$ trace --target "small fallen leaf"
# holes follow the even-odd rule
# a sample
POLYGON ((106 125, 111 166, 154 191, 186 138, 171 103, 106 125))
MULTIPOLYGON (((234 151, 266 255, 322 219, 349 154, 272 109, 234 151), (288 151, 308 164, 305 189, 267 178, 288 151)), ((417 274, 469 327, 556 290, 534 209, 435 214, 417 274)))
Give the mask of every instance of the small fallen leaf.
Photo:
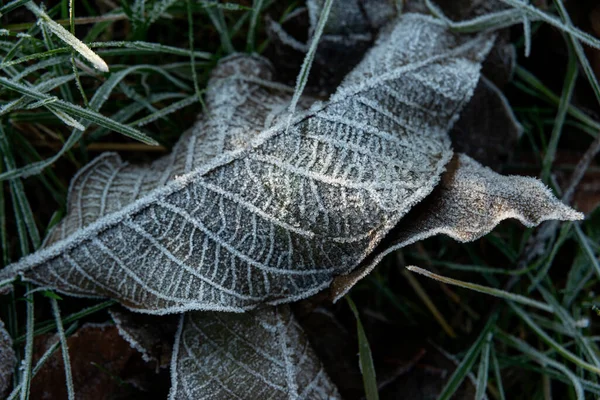
POLYGON ((312 399, 340 399, 339 395, 309 343, 307 338, 291 312, 288 305, 262 308, 241 314, 210 312, 190 312, 183 315, 176 341, 172 367, 172 385, 169 398, 173 400, 186 399, 197 399, 210 394, 211 398, 220 399, 240 398, 251 399, 264 399, 268 398, 287 399, 307 398, 312 399))
POLYGON ((13 344, 12 339, 6 330, 3 322, 0 319, 0 397, 3 397, 12 384, 12 380, 11 379, 16 366, 16 362, 17 362, 15 353, 12 347, 13 344))
POLYGON ((0 281, 16 272, 26 279, 71 295, 113 297, 131 309, 158 314, 198 310, 241 311, 264 303, 279 304, 307 297, 329 287, 333 276, 349 273, 363 261, 401 218, 432 191, 452 154, 447 131, 472 94, 479 77, 480 64, 494 41, 488 34, 469 36, 453 34, 431 17, 406 13, 380 37, 376 45, 347 77, 327 103, 318 103, 291 118, 285 112, 291 96, 272 81, 268 64, 261 59, 238 56, 227 60, 216 70, 207 93, 207 115, 177 143, 172 153, 148 166, 130 166, 113 153, 101 156, 77 174, 70 187, 67 217, 54 229, 43 249, 0 271, 0 281))
POLYGON ((461 242, 473 241, 487 234, 501 221, 510 218, 517 219, 526 226, 532 227, 546 220, 582 220, 583 215, 560 202, 542 182, 535 178, 518 176, 503 176, 480 164, 463 153, 453 159, 443 177, 441 183, 428 198, 411 210, 409 214, 402 219, 395 230, 391 232, 386 241, 367 263, 350 274, 336 277, 331 289, 333 299, 339 299, 359 280, 371 271, 384 256, 397 249, 438 234, 445 234, 461 242))

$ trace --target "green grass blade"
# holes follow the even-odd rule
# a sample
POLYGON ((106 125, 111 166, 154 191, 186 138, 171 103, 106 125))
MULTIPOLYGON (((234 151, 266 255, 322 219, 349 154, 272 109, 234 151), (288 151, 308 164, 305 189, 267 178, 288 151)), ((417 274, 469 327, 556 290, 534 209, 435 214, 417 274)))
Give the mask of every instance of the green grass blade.
POLYGON ((442 276, 415 266, 409 266, 405 267, 411 272, 415 272, 435 280, 483 293, 498 297, 508 301, 514 301, 526 305, 534 307, 547 312, 553 312, 552 308, 546 304, 531 299, 525 296, 508 292, 502 290, 481 285, 454 279, 442 276))
POLYGON ((504 341, 516 348, 523 353, 526 354, 537 361, 542 364, 542 366, 548 365, 563 373, 571 382, 574 388, 578 400, 584 400, 585 398, 584 391, 579 378, 572 372, 562 364, 551 359, 525 342, 511 335, 502 334, 504 341))
POLYGON ((231 54, 235 52, 235 50, 232 44, 229 32, 224 16, 222 8, 218 7, 208 7, 206 11, 213 24, 219 35, 222 49, 224 50, 226 54, 231 54))
POLYGON ((475 341, 461 361, 450 378, 448 380, 438 397, 438 400, 450 400, 463 381, 470 372, 473 365, 477 357, 481 352, 482 348, 486 342, 488 336, 494 329, 497 317, 493 316, 487 322, 480 335, 475 341))
POLYGON ((50 297, 50 300, 57 328, 57 331, 61 345, 64 367, 68 397, 69 400, 75 400, 75 394, 69 354, 66 334, 65 334, 62 322, 60 315, 60 310, 58 304, 57 299, 53 297, 50 297))
POLYGON ((600 368, 589 363, 583 360, 562 346, 553 339, 540 327, 533 320, 526 312, 514 303, 508 303, 513 310, 543 341, 565 358, 576 364, 578 366, 594 373, 600 375, 600 368))
POLYGON ((569 54, 567 67, 563 85, 562 93, 559 104, 550 140, 543 159, 541 177, 542 181, 548 185, 551 168, 553 163, 565 120, 571 100, 578 74, 578 69, 577 60, 572 51, 572 46, 569 45, 569 54))
POLYGON ((298 102, 308 81, 309 75, 319 42, 328 19, 331 8, 334 0, 326 0, 324 4, 307 53, 304 59, 299 73, 297 79, 294 94, 290 103, 288 110, 290 114, 294 114, 298 102))
POLYGON ((379 398, 378 389, 375 370, 368 340, 361 321, 359 313, 354 303, 349 296, 345 296, 346 299, 355 317, 357 325, 357 331, 359 346, 359 362, 360 368, 363 378, 363 382, 365 390, 365 395, 367 400, 378 400, 379 398))
POLYGON ((39 18, 39 21, 43 21, 43 24, 49 28, 51 32, 55 35, 92 64, 97 69, 102 72, 108 72, 109 68, 105 61, 95 53, 86 45, 59 24, 53 20, 39 7, 33 2, 29 2, 25 4, 27 8, 39 18))
POLYGON ((495 347, 491 347, 491 358, 497 389, 498 387, 498 400, 506 400, 502 376, 496 353, 495 347))
POLYGON ((485 341, 481 354, 477 377, 476 385, 476 389, 475 400, 482 400, 486 397, 487 379, 488 381, 490 358, 490 354, 491 344, 493 336, 493 332, 489 332, 485 341))

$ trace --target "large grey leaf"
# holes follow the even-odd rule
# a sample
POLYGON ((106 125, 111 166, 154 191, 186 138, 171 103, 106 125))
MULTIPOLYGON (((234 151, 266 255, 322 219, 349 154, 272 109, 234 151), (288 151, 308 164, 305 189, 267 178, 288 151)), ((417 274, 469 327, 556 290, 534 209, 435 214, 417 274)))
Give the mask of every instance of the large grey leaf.
POLYGON ((463 154, 454 157, 442 179, 441 183, 427 199, 415 207, 389 236, 387 243, 381 243, 381 252, 375 252, 375 257, 360 268, 347 275, 337 277, 333 283, 331 293, 332 299, 337 299, 344 295, 355 283, 371 271, 384 256, 397 249, 438 234, 445 234, 461 242, 473 241, 490 232, 497 224, 506 219, 514 218, 530 228, 545 220, 583 220, 583 215, 560 202, 542 182, 534 178, 518 176, 503 176, 480 164, 463 154))
POLYGON ((15 353, 12 347, 12 339, 6 330, 3 322, 0 319, 0 397, 3 397, 7 390, 11 386, 12 380, 11 380, 16 364, 16 358, 15 353))
POLYGON ((288 101, 259 60, 238 57, 224 64, 210 84, 206 116, 178 143, 173 154, 146 167, 129 166, 113 154, 104 155, 78 174, 71 185, 68 216, 47 241, 49 246, 1 272, 0 278, 19 272, 23 278, 74 295, 114 297, 130 308, 157 314, 195 309, 241 311, 265 302, 275 304, 293 301, 313 294, 329 286, 333 276, 348 273, 361 263, 408 210, 432 191, 452 154, 447 132, 472 94, 479 77, 480 64, 493 42, 487 35, 468 36, 452 34, 430 17, 406 14, 387 30, 362 62, 350 73, 330 101, 293 116, 282 115, 288 101))
POLYGON ((210 312, 190 312, 182 316, 179 331, 177 335, 171 371, 172 381, 170 400, 209 398, 214 399, 340 399, 337 389, 331 382, 307 338, 287 306, 261 308, 242 314, 210 312))

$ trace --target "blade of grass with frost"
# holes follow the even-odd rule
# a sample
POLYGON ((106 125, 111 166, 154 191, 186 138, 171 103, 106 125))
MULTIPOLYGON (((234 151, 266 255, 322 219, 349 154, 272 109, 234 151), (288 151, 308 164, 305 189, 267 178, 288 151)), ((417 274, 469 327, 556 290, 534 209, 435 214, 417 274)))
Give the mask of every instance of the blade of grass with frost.
POLYGON ((356 320, 358 341, 359 345, 359 364, 363 380, 365 395, 367 400, 379 400, 378 389, 375 370, 368 340, 361 321, 359 313, 354 303, 349 296, 345 296, 350 308, 353 313, 356 320))
POLYGON ((438 400, 450 400, 463 381, 470 372, 475 361, 486 341, 490 333, 494 330, 497 318, 495 313, 488 321, 479 336, 470 348, 447 382, 444 388, 438 396, 438 400))
POLYGON ((568 61, 563 86, 562 92, 550 140, 545 152, 542 167, 541 178, 543 182, 548 183, 550 173, 552 165, 567 113, 567 110, 571 100, 578 74, 578 69, 577 60, 573 51, 573 46, 568 44, 568 61))
POLYGON ((544 261, 542 268, 537 269, 537 272, 531 283, 527 289, 527 293, 531 293, 547 276, 549 271, 558 252, 566 240, 570 237, 572 224, 571 223, 567 223, 562 226, 558 237, 550 252, 544 261))
POLYGON ((9 12, 27 3, 32 0, 14 0, 9 2, 1 7, 0 8, 0 17, 9 12))
POLYGON ((51 304, 53 313, 55 318, 59 340, 61 345, 62 355, 63 360, 67 391, 69 400, 75 400, 75 395, 72 374, 71 369, 71 365, 68 348, 67 339, 63 326, 60 314, 60 310, 58 304, 57 299, 53 297, 50 297, 51 304))
MULTIPOLYGON (((597 101, 600 103, 600 84, 599 84, 595 74, 582 46, 575 34, 569 33, 570 42, 578 58, 595 95, 597 101)), ((574 29, 571 19, 562 2, 554 0, 554 2, 558 10, 561 17, 568 26, 574 29)))
MULTIPOLYGON (((538 94, 535 96, 551 104, 556 105, 560 104, 560 97, 555 94, 536 77, 521 66, 517 66, 515 69, 515 76, 520 79, 525 83, 536 90, 538 94)), ((600 131, 600 123, 596 121, 579 109, 571 104, 569 104, 567 108, 568 114, 588 126, 591 127, 596 134, 590 136, 595 137, 598 131, 600 131)))
POLYGON ((502 2, 514 8, 527 13, 528 17, 532 20, 537 20, 545 22, 570 35, 588 45, 597 49, 600 48, 600 40, 599 40, 591 35, 576 28, 569 24, 565 24, 557 18, 539 9, 533 5, 520 0, 499 0, 502 2))
POLYGON ((582 231, 579 224, 575 224, 575 228, 576 238, 582 248, 583 248, 584 252, 597 275, 600 279, 600 265, 593 250, 591 248, 585 234, 582 231))
POLYGON ((263 0, 253 0, 252 10, 249 29, 247 35, 247 40, 246 51, 250 53, 255 52, 255 45, 256 27, 259 15, 263 5, 263 0))
MULTIPOLYGON (((23 182, 19 179, 15 179, 10 181, 11 194, 13 195, 13 205, 20 233, 22 256, 28 253, 27 239, 25 232, 28 234, 35 249, 39 248, 41 244, 40 236, 33 215, 31 208, 24 190, 23 182)), ((16 168, 16 164, 14 159, 12 150, 9 143, 2 124, 0 122, 0 149, 2 152, 5 165, 8 172, 16 168)))
MULTIPOLYGON (((56 340, 40 358, 33 369, 31 374, 32 378, 36 375, 46 362, 54 353, 60 346, 61 343, 60 340, 56 340)), ((11 393, 7 398, 7 400, 14 400, 20 393, 22 389, 24 383, 20 383, 19 385, 15 387, 11 393)), ((65 336, 70 336, 77 328, 79 324, 75 323, 65 330, 65 336)))
MULTIPOLYGON (((62 318, 63 325, 73 322, 76 322, 80 319, 106 309, 118 303, 113 300, 108 300, 86 308, 62 318)), ((34 332, 34 336, 38 336, 52 331, 58 328, 55 320, 41 321, 35 328, 34 332)), ((14 340, 14 344, 22 344, 26 339, 26 335, 22 335, 14 340)))
MULTIPOLYGON (((23 373, 21 381, 23 384, 23 388, 21 391, 21 400, 25 400, 29 399, 29 395, 32 376, 33 341, 34 337, 33 333, 34 323, 34 296, 31 294, 26 297, 26 330, 25 353, 22 362, 23 373)), ((30 291, 32 286, 29 282, 26 285, 26 291, 30 291)))
MULTIPOLYGON (((92 122, 111 130, 113 130, 143 142, 150 145, 158 145, 158 142, 136 129, 115 121, 96 112, 89 109, 84 109, 75 105, 59 100, 53 104, 53 106, 72 115, 78 116, 87 119, 83 124, 86 128, 92 122)), ((75 130, 69 137, 59 152, 53 156, 41 162, 29 165, 13 171, 9 171, 0 175, 0 180, 33 175, 39 173, 45 168, 52 164, 74 145, 82 137, 82 132, 75 130)), ((125 77, 129 70, 125 70, 111 75, 96 92, 90 103, 90 108, 95 109, 99 109, 108 98, 110 94, 119 81, 125 77)), ((7 79, 0 77, 0 84, 36 99, 41 100, 47 99, 49 96, 38 91, 7 79)))
POLYGON ((585 398, 584 391, 579 379, 575 374, 562 364, 551 359, 525 342, 511 335, 500 332, 502 338, 504 342, 514 347, 523 353, 534 359, 543 366, 547 365, 563 373, 571 382, 575 391, 578 400, 584 400, 585 398))
POLYGON ((193 78, 194 91, 197 97, 198 101, 202 102, 202 98, 199 86, 198 78, 196 69, 194 47, 194 27, 193 22, 194 20, 192 12, 192 0, 187 0, 186 3, 187 6, 188 28, 189 56, 191 65, 192 78, 193 78))
POLYGON ((553 307, 555 314, 561 321, 563 326, 576 341, 581 352, 585 354, 586 358, 592 363, 598 367, 600 367, 600 360, 597 355, 598 353, 598 348, 583 335, 576 327, 576 322, 565 308, 563 308, 553 295, 548 290, 543 287, 539 287, 538 289, 546 301, 553 307))
POLYGON ((553 339, 540 327, 533 321, 525 311, 515 304, 511 302, 507 302, 513 310, 544 342, 564 357, 580 367, 596 374, 600 375, 600 368, 593 365, 583 360, 562 346, 553 339))
MULTIPOLYGON (((443 315, 438 309, 433 301, 417 280, 409 273, 403 268, 402 274, 408 281, 410 285, 434 317, 434 318, 442 328, 450 337, 455 338, 458 336, 456 334, 450 325, 446 320, 443 315)), ((399 265, 405 265, 403 262, 399 265)))
POLYGON ((145 27, 147 28, 158 20, 167 10, 170 7, 178 0, 160 0, 153 3, 153 7, 147 12, 147 16, 145 22, 145 27))
POLYGON ((132 125, 139 126, 143 126, 147 124, 155 121, 166 116, 195 103, 198 99, 198 95, 194 94, 161 109, 154 113, 140 119, 132 123, 132 125))
POLYGON ((317 48, 325 26, 329 17, 329 14, 334 0, 326 0, 320 15, 307 53, 303 61, 300 72, 299 72, 296 83, 295 91, 288 109, 290 116, 288 122, 291 121, 296 109, 297 104, 301 96, 308 81, 308 77, 313 63, 317 48))
POLYGON ((488 29, 499 29, 519 23, 523 21, 523 14, 520 10, 510 9, 500 11, 486 14, 464 21, 454 21, 446 16, 440 8, 430 0, 425 0, 425 4, 430 12, 436 17, 442 20, 452 29, 458 32, 469 33, 477 32, 488 29))
POLYGON ((221 43, 221 47, 226 54, 231 54, 235 52, 235 50, 232 44, 228 28, 225 22, 223 11, 220 7, 208 7, 206 11, 213 24, 219 35, 221 43))
MULTIPOLYGON (((98 50, 98 53, 105 55, 132 55, 159 54, 170 54, 182 56, 190 56, 190 51, 175 47, 148 42, 137 41, 127 42, 111 41, 113 42, 98 42, 90 43, 89 47, 94 49, 103 48, 109 48, 109 49, 98 50), (110 48, 123 49, 125 50, 111 50, 110 48)), ((0 65, 0 70, 12 66, 18 65, 27 62, 46 58, 50 58, 52 65, 60 63, 54 58, 58 55, 68 54, 72 52, 72 49, 68 47, 62 47, 21 57, 15 60, 9 61, 3 61, 0 65)), ((205 60, 209 60, 214 56, 210 53, 201 51, 195 51, 194 56, 205 60)), ((29 68, 42 68, 35 65, 29 68)))
POLYGON ((525 57, 529 57, 531 52, 531 43, 532 39, 531 38, 532 34, 531 29, 531 23, 527 15, 523 15, 522 19, 523 21, 523 25, 524 47, 524 53, 525 57))
POLYGON ((506 400, 505 392, 499 364, 497 359, 495 347, 491 347, 491 358, 492 364, 494 371, 494 375, 496 383, 496 386, 498 390, 498 396, 499 400, 506 400))
POLYGON ((475 400, 482 400, 485 398, 486 394, 487 383, 489 372, 490 351, 493 334, 492 332, 488 333, 488 334, 481 352, 480 361, 477 377, 476 386, 475 400))
POLYGON ((50 30, 53 33, 60 39, 72 48, 91 63, 95 68, 102 72, 108 72, 109 70, 108 66, 105 61, 87 46, 68 31, 49 17, 43 10, 32 2, 29 2, 24 5, 39 18, 39 21, 46 25, 50 30))
POLYGON ((504 299, 508 301, 513 301, 540 309, 544 311, 551 312, 554 310, 549 306, 547 304, 536 301, 524 296, 508 292, 502 290, 481 285, 445 277, 415 266, 408 266, 406 267, 410 272, 415 272, 441 282, 461 287, 490 295, 504 299))

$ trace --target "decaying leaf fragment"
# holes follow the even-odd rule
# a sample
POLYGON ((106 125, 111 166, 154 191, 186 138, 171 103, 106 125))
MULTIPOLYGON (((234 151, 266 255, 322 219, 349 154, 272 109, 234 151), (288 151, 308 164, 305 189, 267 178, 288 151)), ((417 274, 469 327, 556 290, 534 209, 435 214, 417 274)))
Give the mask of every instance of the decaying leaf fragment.
POLYGON ((0 319, 0 397, 3 397, 7 390, 8 390, 12 383, 11 379, 17 362, 15 353, 12 347, 12 339, 6 330, 3 322, 0 319))
POLYGON ((172 382, 170 400, 197 399, 210 394, 210 398, 223 399, 239 398, 256 399, 340 399, 339 394, 327 375, 300 326, 295 319, 288 306, 259 308, 243 314, 208 312, 190 312, 183 315, 177 336, 171 370, 172 382))
POLYGON ((332 298, 337 299, 344 295, 355 283, 371 271, 384 256, 397 249, 438 234, 445 234, 461 242, 473 241, 490 232, 497 224, 506 219, 514 218, 530 228, 546 220, 583 220, 583 215, 560 202, 542 182, 534 178, 518 176, 503 176, 480 164, 462 153, 454 157, 442 179, 441 183, 428 198, 414 208, 409 213, 390 234, 386 243, 382 243, 380 252, 375 252, 374 258, 360 268, 350 274, 335 278, 332 287, 332 298))
POLYGON ((67 216, 46 241, 47 247, 0 272, 0 280, 17 272, 25 279, 71 295, 113 297, 131 309, 158 314, 196 310, 242 311, 264 303, 279 304, 307 297, 328 287, 334 276, 348 273, 360 265, 403 216, 432 191, 452 154, 447 133, 477 84, 481 62, 494 40, 487 34, 471 36, 453 34, 431 17, 407 13, 385 31, 366 57, 346 78, 328 103, 318 103, 290 118, 285 112, 291 96, 271 80, 271 73, 265 60, 239 56, 222 63, 209 85, 206 115, 176 146, 172 154, 147 166, 130 166, 113 153, 101 156, 76 176, 70 188, 67 216))

